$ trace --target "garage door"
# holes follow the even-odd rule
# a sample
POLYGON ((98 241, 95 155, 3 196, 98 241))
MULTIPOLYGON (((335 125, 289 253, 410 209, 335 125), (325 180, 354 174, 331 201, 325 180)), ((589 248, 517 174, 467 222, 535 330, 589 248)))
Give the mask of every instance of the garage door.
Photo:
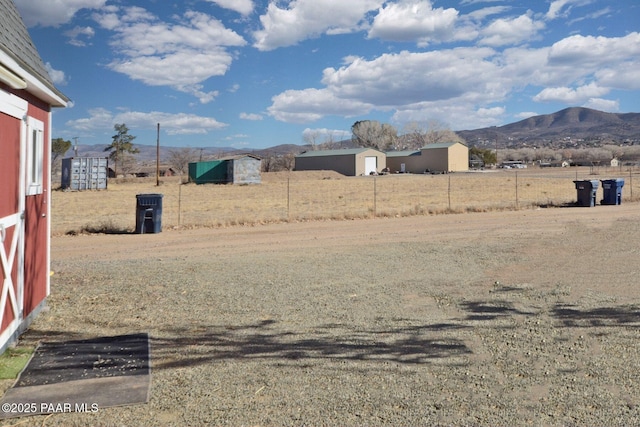
POLYGON ((372 172, 377 172, 377 157, 375 156, 369 156, 365 157, 365 174, 368 175, 372 172))

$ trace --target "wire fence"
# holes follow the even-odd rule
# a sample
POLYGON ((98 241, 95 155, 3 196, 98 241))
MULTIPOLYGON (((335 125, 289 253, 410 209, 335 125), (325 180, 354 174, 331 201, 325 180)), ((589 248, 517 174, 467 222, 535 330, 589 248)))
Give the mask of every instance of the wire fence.
POLYGON ((185 185, 180 187, 176 217, 169 220, 180 225, 210 225, 217 226, 280 221, 299 221, 325 219, 347 219, 517 209, 535 206, 569 206, 577 202, 576 181, 595 181, 599 188, 596 192, 598 205, 603 197, 602 180, 623 179, 622 201, 630 201, 640 194, 638 170, 621 170, 617 168, 572 168, 572 170, 534 170, 518 169, 482 172, 433 175, 395 175, 336 178, 329 173, 326 178, 304 179, 294 176, 276 180, 265 180, 262 184, 242 186, 232 185, 185 185))
POLYGON ((54 233, 64 233, 76 230, 92 230, 121 231, 134 229, 136 217, 136 195, 142 193, 162 193, 162 228, 181 227, 212 227, 312 220, 333 220, 523 209, 539 206, 570 206, 576 204, 578 192, 574 181, 595 181, 599 186, 596 192, 596 204, 600 205, 604 195, 602 180, 623 179, 621 203, 640 200, 640 169, 599 168, 577 167, 576 168, 518 169, 434 175, 397 174, 380 176, 346 177, 330 171, 278 173, 264 173, 260 184, 240 185, 202 184, 184 184, 179 177, 165 178, 158 187, 153 180, 136 179, 119 182, 110 182, 107 191, 81 191, 73 192, 57 191, 52 194, 52 229, 54 233))

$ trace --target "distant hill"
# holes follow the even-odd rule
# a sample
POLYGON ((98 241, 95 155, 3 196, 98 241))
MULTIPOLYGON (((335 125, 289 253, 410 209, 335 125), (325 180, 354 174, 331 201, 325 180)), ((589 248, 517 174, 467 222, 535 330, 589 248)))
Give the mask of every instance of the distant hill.
POLYGON ((466 140, 469 145, 485 148, 494 148, 498 143, 501 147, 516 148, 527 146, 562 148, 586 146, 596 146, 604 144, 640 144, 640 113, 609 113, 581 107, 572 107, 551 114, 535 116, 513 123, 502 126, 455 132, 466 140))
MULTIPOLYGON (((276 155, 281 155, 293 152, 299 153, 309 148, 308 147, 291 144, 285 144, 263 149, 238 149, 230 147, 203 147, 191 148, 195 155, 195 160, 208 160, 221 157, 244 153, 254 154, 261 157, 266 157, 276 155)), ((107 157, 108 153, 104 151, 108 144, 96 144, 94 145, 78 145, 78 150, 77 157, 107 157)), ((142 164, 156 161, 157 147, 153 145, 133 144, 140 151, 134 157, 142 164)), ((170 147, 160 146, 160 158, 162 162, 167 161, 170 151, 184 149, 184 147, 170 147)), ((73 147, 65 153, 64 157, 76 157, 73 147)))

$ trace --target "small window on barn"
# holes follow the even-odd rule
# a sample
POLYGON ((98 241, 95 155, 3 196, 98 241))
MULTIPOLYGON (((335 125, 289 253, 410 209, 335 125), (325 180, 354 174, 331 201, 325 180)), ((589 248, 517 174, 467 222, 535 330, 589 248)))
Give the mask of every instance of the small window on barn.
POLYGON ((44 148, 44 124, 40 121, 30 117, 28 118, 27 145, 26 186, 26 194, 31 195, 42 194, 43 190, 44 148))

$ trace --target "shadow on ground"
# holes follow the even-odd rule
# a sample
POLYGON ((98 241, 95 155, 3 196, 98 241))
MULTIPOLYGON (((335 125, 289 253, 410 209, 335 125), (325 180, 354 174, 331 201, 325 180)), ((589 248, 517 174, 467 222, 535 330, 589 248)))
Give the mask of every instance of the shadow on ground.
MULTIPOLYGON (((377 328, 364 329, 345 324, 324 324, 307 331, 298 331, 273 320, 244 325, 195 325, 189 328, 173 328, 166 330, 149 331, 154 369, 167 369, 201 365, 219 361, 264 360, 278 362, 326 360, 345 361, 392 362, 409 365, 434 363, 456 365, 465 364, 465 358, 475 351, 456 335, 479 326, 475 321, 487 321, 512 317, 546 314, 557 321, 557 327, 602 327, 601 333, 607 333, 607 328, 629 327, 634 328, 640 326, 640 308, 636 306, 625 306, 582 309, 573 305, 557 304, 545 311, 534 313, 516 309, 510 301, 502 300, 465 302, 458 307, 468 315, 448 323, 438 323, 422 325, 410 325, 416 319, 376 319, 377 328)), ((32 329, 24 336, 28 341, 35 342, 43 341, 48 342, 90 338, 83 334, 58 331, 32 329)), ((506 325, 502 323, 494 327, 503 329, 506 325)))

